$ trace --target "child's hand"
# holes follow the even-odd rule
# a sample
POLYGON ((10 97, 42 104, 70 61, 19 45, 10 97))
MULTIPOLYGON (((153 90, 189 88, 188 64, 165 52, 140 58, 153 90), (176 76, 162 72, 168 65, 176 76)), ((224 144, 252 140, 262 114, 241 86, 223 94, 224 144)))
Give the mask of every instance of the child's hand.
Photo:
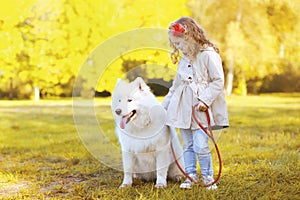
POLYGON ((202 101, 200 101, 197 106, 197 108, 200 112, 201 111, 205 112, 208 108, 207 104, 206 106, 202 101))

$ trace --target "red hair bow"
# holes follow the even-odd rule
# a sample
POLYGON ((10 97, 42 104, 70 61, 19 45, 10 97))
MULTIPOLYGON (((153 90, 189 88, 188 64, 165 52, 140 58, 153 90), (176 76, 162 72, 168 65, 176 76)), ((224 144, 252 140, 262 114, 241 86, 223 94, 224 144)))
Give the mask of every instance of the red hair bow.
POLYGON ((176 24, 172 24, 170 28, 170 29, 173 34, 174 35, 176 36, 181 35, 185 33, 185 27, 179 23, 174 23, 176 24))

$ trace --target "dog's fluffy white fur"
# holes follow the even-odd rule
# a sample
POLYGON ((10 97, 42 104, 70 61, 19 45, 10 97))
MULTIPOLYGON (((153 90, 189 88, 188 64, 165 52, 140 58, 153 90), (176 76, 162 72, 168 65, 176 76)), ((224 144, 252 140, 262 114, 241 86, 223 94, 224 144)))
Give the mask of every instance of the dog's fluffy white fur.
POLYGON ((151 92, 149 87, 145 83, 142 78, 138 77, 133 81, 129 83, 122 80, 118 80, 112 96, 112 110, 115 118, 116 126, 116 131, 122 150, 122 155, 124 174, 124 178, 120 187, 125 187, 132 186, 133 178, 139 178, 148 181, 157 179, 155 187, 166 187, 167 183, 167 177, 178 182, 182 175, 175 163, 171 151, 171 142, 173 146, 180 165, 183 166, 182 149, 178 139, 176 130, 165 125, 166 117, 166 112, 155 97, 151 92))

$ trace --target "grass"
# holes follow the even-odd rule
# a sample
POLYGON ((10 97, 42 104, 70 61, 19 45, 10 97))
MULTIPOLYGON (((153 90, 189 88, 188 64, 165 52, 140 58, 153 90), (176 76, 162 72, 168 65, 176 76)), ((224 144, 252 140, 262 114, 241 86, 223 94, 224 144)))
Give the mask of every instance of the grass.
MULTIPOLYGON (((97 160, 85 146, 81 140, 74 124, 71 101, 42 101, 37 103, 29 101, 0 101, 0 199, 300 199, 300 127, 300 94, 269 94, 271 95, 249 96, 245 97, 233 96, 227 98, 231 127, 223 131, 217 141, 223 158, 223 172, 216 191, 208 191, 203 188, 195 187, 191 190, 181 190, 178 183, 169 182, 167 189, 154 189, 154 183, 135 181, 133 188, 119 189, 123 175, 121 171, 111 168, 97 160)), ((96 100, 95 113, 105 136, 109 138, 110 142, 118 147, 115 137, 109 99, 96 100)), ((214 155, 214 162, 217 171, 217 161, 214 155)), ((107 152, 99 145, 100 151, 107 152)))

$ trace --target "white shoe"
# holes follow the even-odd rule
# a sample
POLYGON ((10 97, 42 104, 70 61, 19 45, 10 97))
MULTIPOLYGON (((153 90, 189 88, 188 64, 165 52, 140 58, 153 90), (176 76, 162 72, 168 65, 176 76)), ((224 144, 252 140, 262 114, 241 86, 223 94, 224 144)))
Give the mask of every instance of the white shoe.
MULTIPOLYGON (((180 185, 180 188, 188 189, 192 189, 191 188, 194 183, 188 178, 180 185)), ((193 180, 197 182, 199 178, 197 174, 189 174, 188 176, 192 178, 193 180)))
MULTIPOLYGON (((206 183, 206 185, 211 183, 214 182, 214 178, 213 177, 208 175, 209 176, 203 176, 203 181, 205 185, 206 183)), ((212 185, 205 188, 208 190, 213 190, 217 189, 217 185, 215 184, 212 185)))

